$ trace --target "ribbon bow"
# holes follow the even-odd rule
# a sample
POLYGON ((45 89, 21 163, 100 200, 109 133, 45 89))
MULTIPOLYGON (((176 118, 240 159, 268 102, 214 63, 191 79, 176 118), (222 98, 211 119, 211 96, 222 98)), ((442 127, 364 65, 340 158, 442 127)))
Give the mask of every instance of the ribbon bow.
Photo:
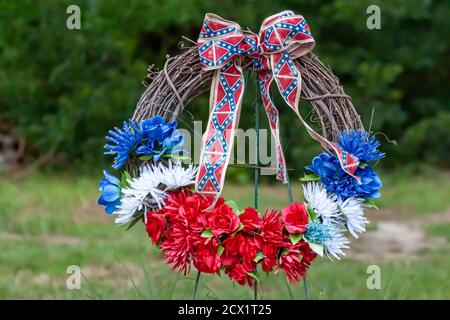
POLYGON ((330 146, 335 152, 344 171, 356 178, 360 183, 360 178, 354 175, 359 163, 358 159, 343 150, 317 133, 304 121, 297 109, 301 91, 301 75, 293 60, 311 51, 316 46, 310 29, 303 16, 295 14, 291 11, 284 11, 267 18, 263 21, 259 34, 244 34, 238 24, 209 13, 205 17, 198 41, 200 61, 203 70, 215 70, 211 85, 210 104, 210 113, 207 127, 203 137, 199 168, 196 180, 196 190, 214 204, 220 195, 223 185, 226 171, 231 154, 234 137, 238 122, 244 89, 244 78, 241 66, 243 57, 247 56, 253 59, 253 69, 258 73, 258 84, 276 147, 276 177, 284 183, 287 183, 285 162, 279 136, 279 122, 278 111, 272 102, 269 89, 274 78, 282 97, 295 113, 312 138, 324 145, 330 146))

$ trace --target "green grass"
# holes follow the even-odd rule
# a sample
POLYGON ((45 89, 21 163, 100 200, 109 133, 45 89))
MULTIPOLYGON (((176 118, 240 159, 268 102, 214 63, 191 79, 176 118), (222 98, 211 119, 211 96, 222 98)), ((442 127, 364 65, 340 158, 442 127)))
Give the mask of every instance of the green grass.
POLYGON ((405 169, 382 175, 383 185, 381 192, 383 196, 376 202, 381 206, 391 208, 395 208, 396 212, 404 218, 408 217, 412 214, 425 215, 431 212, 437 212, 445 210, 449 207, 450 199, 450 172, 444 172, 433 169, 427 169, 422 172, 416 172, 406 168, 405 169))
POLYGON ((446 238, 447 241, 450 241, 450 224, 449 222, 445 223, 446 222, 442 223, 434 223, 427 226, 426 231, 427 234, 433 236, 442 237, 446 238))
MULTIPOLYGON (((63 299, 170 299, 174 298, 189 299, 192 292, 194 273, 185 278, 172 271, 165 264, 158 250, 152 246, 141 223, 128 232, 113 225, 112 218, 104 214, 96 202, 97 195, 97 178, 35 174, 25 180, 17 181, 4 179, 0 183, 0 298, 63 299), (66 289, 67 269, 71 265, 79 265, 84 275, 80 291, 66 289)), ((411 259, 404 257, 394 260, 374 258, 370 261, 347 259, 332 262, 327 259, 317 259, 310 270, 308 276, 312 299, 390 299, 413 298, 450 299, 449 273, 450 265, 448 242, 450 231, 449 222, 426 222, 427 215, 450 210, 450 174, 444 171, 434 174, 409 175, 398 173, 384 176, 383 198, 378 201, 382 209, 379 214, 372 215, 373 226, 370 230, 376 230, 377 220, 387 218, 403 221, 422 218, 424 231, 427 235, 446 239, 445 243, 440 242, 435 246, 421 251, 419 258, 411 259), (380 290, 370 290, 366 288, 367 268, 371 263, 379 265, 382 272, 382 286, 380 290)), ((252 299, 252 289, 239 287, 226 278, 222 279, 216 276, 202 275, 198 297, 208 299, 252 299)), ((289 299, 284 277, 281 272, 278 276, 263 277, 260 284, 262 297, 269 299, 289 299)), ((287 203, 287 192, 285 186, 262 186, 260 208, 280 208, 287 203)), ((225 198, 234 198, 241 207, 253 205, 253 185, 226 185, 225 198)), ((293 289, 295 298, 302 299, 304 295, 301 283, 293 289)), ((301 200, 300 184, 294 183, 295 199, 301 200)))

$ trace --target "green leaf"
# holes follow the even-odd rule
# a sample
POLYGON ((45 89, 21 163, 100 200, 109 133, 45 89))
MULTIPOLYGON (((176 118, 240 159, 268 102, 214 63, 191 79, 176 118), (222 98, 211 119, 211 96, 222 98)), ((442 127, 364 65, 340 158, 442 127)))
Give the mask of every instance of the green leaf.
POLYGON ((313 251, 322 257, 323 257, 324 252, 324 248, 323 245, 313 243, 309 242, 308 243, 309 245, 312 251, 313 251))
POLYGON ((294 245, 298 243, 302 238, 302 234, 298 233, 296 234, 290 233, 289 236, 290 239, 292 244, 294 245))
POLYGON ((253 260, 256 264, 257 263, 262 259, 265 257, 262 253, 263 252, 258 252, 256 256, 253 260))
POLYGON ((141 220, 141 219, 144 214, 145 213, 139 213, 133 217, 131 221, 128 226, 127 225, 126 231, 130 230, 137 222, 141 220))
POLYGON ((307 207, 307 211, 309 219, 309 221, 311 221, 315 220, 317 216, 312 206, 308 203, 307 207))
POLYGON ((183 154, 179 155, 181 154, 172 154, 170 155, 164 155, 163 157, 176 159, 183 160, 190 160, 192 159, 188 156, 183 154))
POLYGON ((128 171, 127 172, 126 170, 122 172, 121 179, 121 186, 122 188, 126 188, 129 187, 129 180, 132 180, 132 178, 128 171))
POLYGON ((359 167, 360 168, 364 169, 365 168, 369 165, 365 162, 360 162, 359 167))
POLYGON ((306 182, 311 181, 315 181, 320 180, 320 177, 313 173, 309 174, 304 173, 304 175, 301 179, 300 177, 300 181, 306 182))
POLYGON ((204 230, 201 235, 201 237, 208 238, 210 238, 214 236, 209 228, 205 230, 204 230))
POLYGON ((241 222, 239 226, 231 235, 234 235, 240 231, 244 228, 244 226, 241 222))
POLYGON ((254 280, 259 281, 259 279, 255 273, 253 272, 247 272, 247 275, 251 276, 254 280))
POLYGON ((224 250, 224 247, 221 245, 218 246, 218 250, 217 254, 220 256, 221 256, 224 250))
POLYGON ((363 203, 364 206, 368 208, 372 208, 374 209, 379 210, 379 208, 375 202, 371 199, 366 199, 363 203))
POLYGON ((152 159, 153 157, 153 155, 146 155, 139 157, 139 160, 146 161, 148 161, 152 159))
POLYGON ((238 215, 242 214, 244 211, 239 209, 239 208, 235 201, 231 200, 228 200, 224 203, 226 204, 230 207, 231 207, 234 213, 238 215))

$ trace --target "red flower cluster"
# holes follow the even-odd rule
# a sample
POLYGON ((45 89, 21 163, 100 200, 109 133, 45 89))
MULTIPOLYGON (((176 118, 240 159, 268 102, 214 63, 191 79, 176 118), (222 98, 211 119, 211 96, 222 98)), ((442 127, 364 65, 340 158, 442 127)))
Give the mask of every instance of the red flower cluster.
POLYGON ((188 189, 172 192, 165 202, 165 206, 161 210, 148 212, 145 218, 146 230, 152 242, 161 248, 168 263, 173 265, 173 268, 186 274, 190 271, 192 264, 199 272, 210 273, 218 273, 222 271, 239 284, 252 286, 257 264, 261 264, 262 270, 267 272, 283 270, 290 282, 298 282, 305 274, 311 262, 316 256, 307 243, 301 240, 294 245, 291 241, 288 233, 305 233, 308 217, 304 203, 295 203, 285 209, 280 213, 274 210, 268 210, 260 220, 257 210, 249 208, 239 215, 220 198, 211 211, 205 212, 211 205, 202 196, 196 193, 192 194, 188 189))

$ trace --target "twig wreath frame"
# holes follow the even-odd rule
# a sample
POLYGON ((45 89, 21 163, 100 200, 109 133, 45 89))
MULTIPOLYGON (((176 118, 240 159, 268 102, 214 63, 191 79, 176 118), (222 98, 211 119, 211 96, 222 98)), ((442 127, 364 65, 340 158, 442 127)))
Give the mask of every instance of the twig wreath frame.
MULTIPOLYGON (((309 298, 306 271, 317 254, 339 259, 349 242, 343 233, 348 232, 356 238, 363 233, 368 222, 363 213, 363 207, 376 207, 372 199, 380 196, 381 181, 368 163, 383 158, 385 153, 378 151, 379 143, 364 130, 360 117, 336 75, 311 52, 315 42, 304 18, 287 10, 266 19, 258 35, 243 30, 235 23, 212 14, 206 14, 198 43, 184 37, 192 46, 181 43, 182 53, 167 58, 163 69, 159 71, 151 65, 148 70, 146 88, 139 100, 132 118, 120 129, 111 130, 106 138, 105 153, 115 155, 113 169, 122 169, 120 179, 104 171, 105 178, 101 182, 99 204, 104 205, 107 213, 117 215, 116 223, 133 225, 142 220, 151 241, 161 248, 168 263, 186 275, 193 265, 197 270, 193 293, 195 300, 201 273, 224 273, 239 284, 254 286, 254 297, 257 298, 258 267, 267 272, 283 270, 288 281, 289 295, 293 297, 289 284, 304 280, 305 297, 309 298), (279 152, 277 178, 286 183, 290 204, 280 211, 268 209, 262 216, 258 211, 259 165, 255 165, 254 206, 242 210, 232 201, 225 201, 220 194, 233 137, 220 128, 227 128, 234 133, 243 91, 243 73, 254 69, 258 75, 257 100, 255 106, 255 129, 259 131, 259 109, 263 105, 274 133, 278 128, 278 114, 270 99, 270 84, 274 78, 281 94, 290 107, 295 111, 311 137, 320 142, 323 150, 306 168, 310 173, 303 176, 305 202, 294 202, 289 176, 285 170, 283 153, 279 152), (176 128, 176 121, 191 101, 210 88, 211 92, 209 123, 203 138, 203 148, 199 167, 183 165, 180 160, 183 138, 176 128), (315 122, 320 129, 320 136, 301 117, 297 109, 298 99, 306 100, 313 110, 310 122, 315 122), (214 147, 219 140, 222 150, 214 147), (195 192, 189 189, 195 183, 195 192), (212 145, 215 151, 207 151, 212 145)), ((254 153, 259 154, 257 142, 254 153)))
MULTIPOLYGON (((179 47, 185 51, 173 57, 167 57, 163 70, 156 70, 153 65, 149 66, 147 77, 149 82, 138 102, 132 120, 139 121, 159 115, 167 119, 175 120, 183 111, 188 104, 198 96, 209 90, 214 71, 202 71, 196 43, 189 39, 184 39, 194 46, 187 47, 182 41, 179 47)), ((346 94, 338 78, 329 67, 325 66, 315 54, 309 53, 294 60, 295 65, 302 71, 302 93, 301 98, 311 105, 314 115, 311 120, 320 126, 323 137, 335 141, 343 131, 364 129, 360 116, 353 105, 350 96, 346 94)), ((243 64, 244 70, 252 70, 252 63, 249 58, 245 58, 243 64)))

